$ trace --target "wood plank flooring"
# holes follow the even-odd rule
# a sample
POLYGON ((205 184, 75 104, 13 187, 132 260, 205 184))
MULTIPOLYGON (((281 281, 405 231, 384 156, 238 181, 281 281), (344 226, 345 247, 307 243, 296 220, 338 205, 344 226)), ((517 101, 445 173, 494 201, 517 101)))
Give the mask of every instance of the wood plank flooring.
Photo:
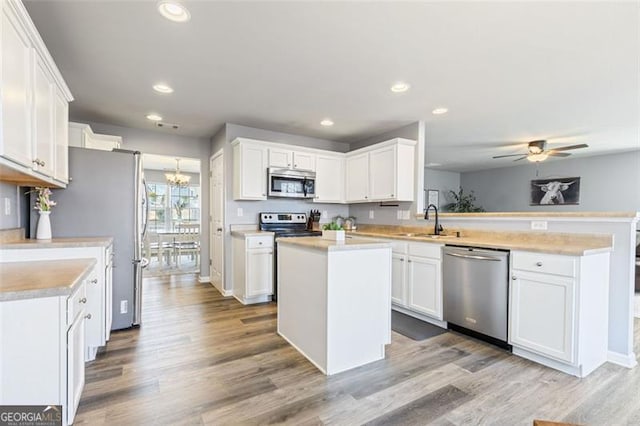
MULTIPOLYGON (((640 425, 640 368, 630 370, 610 364, 604 365, 587 378, 581 380, 530 362, 479 341, 449 332, 418 343, 394 332, 385 360, 327 378, 276 334, 276 305, 271 303, 245 307, 232 298, 223 298, 210 284, 198 284, 193 274, 145 279, 142 327, 113 333, 107 347, 86 369, 86 382, 75 424, 143 425, 174 424, 264 424, 415 425, 532 425, 534 418, 594 425, 640 425)), ((636 320, 636 353, 640 353, 640 320, 636 320)))

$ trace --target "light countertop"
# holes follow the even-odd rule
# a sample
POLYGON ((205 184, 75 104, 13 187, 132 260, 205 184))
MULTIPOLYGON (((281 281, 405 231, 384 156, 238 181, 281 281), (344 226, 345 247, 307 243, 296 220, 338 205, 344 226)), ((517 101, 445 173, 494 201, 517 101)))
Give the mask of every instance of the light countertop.
POLYGON ((12 262, 0 263, 0 302, 13 300, 70 295, 88 275, 96 264, 95 259, 74 259, 72 260, 32 261, 22 262, 12 262))
MULTIPOLYGON (((431 243, 526 251, 555 254, 579 256, 612 251, 613 245, 612 235, 592 234, 584 234, 524 232, 513 232, 460 229, 461 237, 457 238, 452 235, 436 238, 428 236, 404 236, 396 234, 403 233, 428 233, 433 231, 432 227, 408 228, 404 227, 382 226, 369 225, 348 234, 356 237, 358 236, 431 243)), ((455 230, 449 233, 454 234, 455 230)))
POLYGON ((341 251, 386 248, 390 248, 391 244, 384 242, 379 242, 351 237, 347 237, 344 241, 340 241, 325 239, 318 237, 296 237, 294 238, 279 238, 275 241, 280 245, 290 245, 297 246, 325 251, 341 251))
POLYGON ((107 247, 113 243, 113 237, 87 237, 85 238, 54 238, 50 240, 25 239, 11 242, 7 242, 0 244, 0 249, 24 249, 47 248, 66 248, 89 247, 107 247))

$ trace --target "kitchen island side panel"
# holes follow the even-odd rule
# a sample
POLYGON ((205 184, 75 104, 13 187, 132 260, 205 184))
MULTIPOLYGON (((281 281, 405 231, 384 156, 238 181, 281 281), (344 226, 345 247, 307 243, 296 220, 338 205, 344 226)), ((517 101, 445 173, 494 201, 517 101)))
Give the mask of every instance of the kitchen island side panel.
POLYGON ((327 307, 326 303, 327 261, 327 252, 279 244, 278 249, 278 313, 277 317, 278 327, 278 333, 293 345, 325 373, 327 361, 327 307))

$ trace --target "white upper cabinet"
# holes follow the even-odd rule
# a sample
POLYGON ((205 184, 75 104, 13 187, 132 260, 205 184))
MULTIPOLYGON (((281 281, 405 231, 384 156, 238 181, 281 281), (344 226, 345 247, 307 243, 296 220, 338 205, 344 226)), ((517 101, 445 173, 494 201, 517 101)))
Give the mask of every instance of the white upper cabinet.
POLYGON ((18 0, 4 0, 1 5, 2 11, 0 49, 1 59, 0 90, 0 121, 2 136, 0 140, 0 180, 27 185, 66 186, 68 170, 68 154, 66 138, 68 118, 68 104, 73 98, 40 37, 23 4, 18 0))
POLYGON ((233 196, 235 200, 266 200, 267 196, 267 148, 260 144, 244 141, 240 139, 236 139, 233 143, 233 196))
POLYGON ((414 169, 415 142, 410 140, 397 138, 392 140, 361 149, 347 154, 346 167, 346 202, 354 202, 401 201, 413 201, 414 185, 414 169))
POLYGON ((344 160, 341 156, 317 155, 316 160, 316 195, 313 202, 332 203, 340 203, 344 201, 344 160))
POLYGON ((308 152, 298 151, 282 148, 268 148, 269 156, 269 167, 286 168, 314 171, 316 170, 316 158, 315 154, 308 152))
POLYGON ((8 5, 2 2, 2 30, 1 49, 2 77, 0 94, 2 98, 1 111, 2 137, 0 141, 0 155, 19 164, 30 168, 32 164, 31 125, 31 99, 32 95, 31 70, 31 45, 25 31, 21 26, 17 18, 8 5))
POLYGON ((369 189, 369 153, 363 153, 361 154, 347 157, 345 165, 346 202, 365 201, 368 199, 369 189))

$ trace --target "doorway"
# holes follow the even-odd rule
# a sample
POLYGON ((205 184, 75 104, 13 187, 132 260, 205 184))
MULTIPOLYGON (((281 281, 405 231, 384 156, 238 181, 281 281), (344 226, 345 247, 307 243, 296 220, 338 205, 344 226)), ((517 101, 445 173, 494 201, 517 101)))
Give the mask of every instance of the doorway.
POLYGON ((210 210, 211 214, 210 251, 210 279, 212 284, 219 290, 221 294, 225 295, 224 286, 224 196, 225 192, 224 187, 224 155, 221 149, 210 158, 210 210))
POLYGON ((144 273, 145 277, 197 273, 200 267, 201 212, 200 197, 200 159, 149 154, 143 154, 143 171, 148 201, 147 231, 143 241, 143 257, 149 261, 144 273))

